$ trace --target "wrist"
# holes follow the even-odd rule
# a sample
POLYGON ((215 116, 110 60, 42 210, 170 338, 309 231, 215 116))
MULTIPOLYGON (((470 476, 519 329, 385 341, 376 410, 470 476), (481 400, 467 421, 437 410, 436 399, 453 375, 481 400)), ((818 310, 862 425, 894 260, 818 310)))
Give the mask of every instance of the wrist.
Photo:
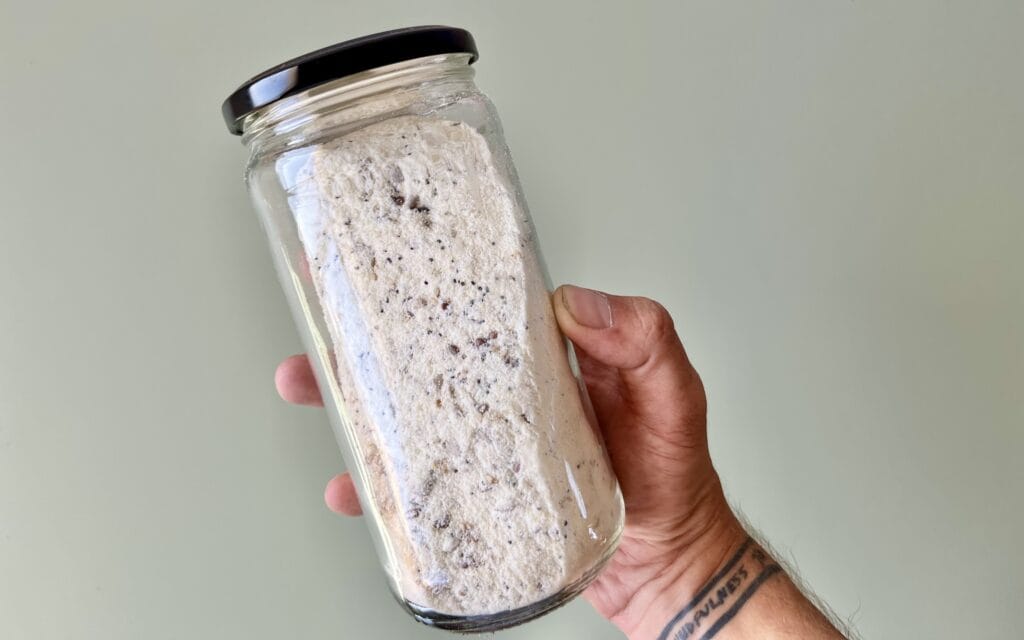
POLYGON ((724 496, 712 503, 699 520, 700 526, 684 528, 679 534, 661 543, 665 550, 661 555, 660 569, 653 573, 635 593, 627 606, 610 619, 631 638, 656 638, 678 609, 680 594, 695 594, 715 576, 744 543, 748 535, 725 501, 724 496))
POLYGON ((707 538, 709 544, 702 553, 681 564, 676 572, 665 572, 664 579, 651 586, 654 590, 645 613, 627 633, 631 640, 691 640, 715 638, 727 639, 812 638, 824 640, 842 640, 843 636, 825 614, 802 593, 768 552, 742 528, 734 516, 731 522, 723 523, 724 530, 716 538, 707 538))
POLYGON ((660 633, 680 610, 683 602, 694 598, 715 581, 716 576, 728 567, 729 563, 739 554, 743 553, 749 537, 734 515, 730 511, 696 542, 688 547, 670 567, 656 580, 645 586, 649 604, 644 613, 626 634, 633 639, 655 639, 660 633))

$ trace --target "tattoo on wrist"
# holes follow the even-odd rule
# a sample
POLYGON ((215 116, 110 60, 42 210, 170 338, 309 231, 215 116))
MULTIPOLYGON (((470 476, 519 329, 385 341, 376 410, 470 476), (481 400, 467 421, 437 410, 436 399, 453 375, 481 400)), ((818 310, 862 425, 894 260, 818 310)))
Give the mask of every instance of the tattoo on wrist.
POLYGON ((673 618, 658 636, 658 640, 708 640, 714 637, 740 610, 764 582, 781 571, 781 567, 758 545, 749 537, 727 563, 673 618))

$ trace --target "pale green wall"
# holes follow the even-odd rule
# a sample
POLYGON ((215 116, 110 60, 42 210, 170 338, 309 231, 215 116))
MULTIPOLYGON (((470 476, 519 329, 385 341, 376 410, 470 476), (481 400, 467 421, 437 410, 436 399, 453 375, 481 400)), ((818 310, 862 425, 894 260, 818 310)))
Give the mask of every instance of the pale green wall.
MULTIPOLYGON (((1017 635, 1024 584, 1024 249, 1024 11, 1020 2, 846 1, 621 3, 567 2, 119 1, 1 2, 0 10, 0 639, 440 638, 408 621, 387 595, 362 523, 333 517, 321 505, 321 488, 341 463, 322 415, 281 404, 270 385, 274 364, 299 345, 240 179, 245 153, 219 122, 219 101, 245 77, 290 55, 384 27, 447 22, 471 28, 482 50, 477 79, 499 106, 555 280, 656 297, 671 309, 709 389, 713 451, 730 495, 777 546, 794 554, 807 581, 870 638, 1006 638, 1017 635)), ((617 633, 580 602, 502 638, 616 638, 617 633)))

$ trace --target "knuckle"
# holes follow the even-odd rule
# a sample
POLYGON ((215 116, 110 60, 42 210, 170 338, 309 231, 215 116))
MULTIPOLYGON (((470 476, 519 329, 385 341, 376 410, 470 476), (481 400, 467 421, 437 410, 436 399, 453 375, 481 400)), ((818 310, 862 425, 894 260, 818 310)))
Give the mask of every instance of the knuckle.
POLYGON ((640 325, 644 341, 648 345, 659 343, 675 333, 674 323, 671 315, 663 305, 651 299, 642 297, 634 299, 633 303, 634 311, 640 325))

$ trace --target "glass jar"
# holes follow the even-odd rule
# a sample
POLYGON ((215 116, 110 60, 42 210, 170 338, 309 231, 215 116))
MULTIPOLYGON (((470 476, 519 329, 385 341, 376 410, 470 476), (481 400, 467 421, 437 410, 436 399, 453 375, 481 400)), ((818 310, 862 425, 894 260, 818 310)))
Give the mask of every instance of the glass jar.
POLYGON ((616 548, 623 523, 623 503, 569 344, 560 334, 552 311, 549 280, 494 106, 474 85, 475 44, 467 31, 443 27, 420 27, 383 33, 336 45, 282 64, 248 81, 224 103, 227 124, 252 150, 246 178, 344 456, 395 596, 420 622, 457 631, 492 631, 530 620, 570 600, 594 578, 616 548))

